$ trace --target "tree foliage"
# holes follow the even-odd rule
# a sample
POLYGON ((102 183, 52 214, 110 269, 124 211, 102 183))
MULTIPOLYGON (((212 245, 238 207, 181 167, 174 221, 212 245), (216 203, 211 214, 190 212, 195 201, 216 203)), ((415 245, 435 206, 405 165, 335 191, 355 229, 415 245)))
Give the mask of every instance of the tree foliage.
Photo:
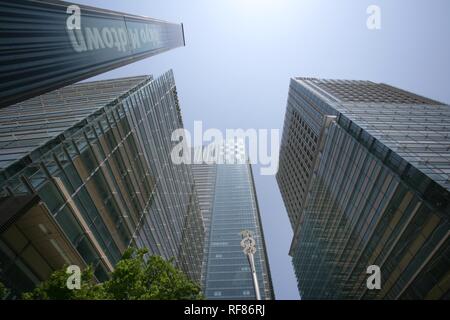
POLYGON ((0 300, 6 299, 7 295, 8 297, 9 291, 4 285, 1 281, 0 284, 0 300))
POLYGON ((158 256, 151 256, 145 259, 147 249, 132 249, 127 250, 111 274, 110 279, 102 283, 96 283, 92 268, 88 268, 81 273, 81 289, 68 289, 66 284, 68 276, 65 269, 55 271, 48 280, 42 283, 31 292, 23 294, 23 299, 48 299, 69 300, 73 299, 80 300, 110 299, 119 300, 150 300, 203 299, 199 285, 187 278, 185 274, 173 266, 172 261, 167 261, 158 256))

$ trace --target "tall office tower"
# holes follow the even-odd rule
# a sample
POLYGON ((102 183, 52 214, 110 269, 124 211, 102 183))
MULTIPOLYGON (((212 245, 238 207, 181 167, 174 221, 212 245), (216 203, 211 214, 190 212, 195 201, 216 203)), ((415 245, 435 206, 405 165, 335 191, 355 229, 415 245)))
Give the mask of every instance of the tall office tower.
POLYGON ((0 108, 8 106, 91 77, 96 75, 166 51, 185 45, 184 29, 182 25, 140 16, 62 1, 48 0, 0 0, 1 39, 0 43, 0 108))
POLYGON ((203 271, 203 281, 204 293, 207 299, 256 299, 249 262, 243 252, 240 244, 242 239, 241 232, 245 230, 253 231, 257 249, 255 260, 258 282, 262 299, 273 299, 274 297, 265 243, 252 172, 251 166, 246 159, 243 141, 228 141, 203 149, 204 156, 204 163, 200 163, 202 148, 196 150, 194 157, 197 163, 192 165, 192 170, 198 194, 202 215, 205 222, 205 259, 203 271))
POLYGON ((209 233, 214 202, 215 186, 217 170, 217 165, 213 165, 205 163, 202 163, 201 157, 203 153, 203 148, 201 147, 196 149, 192 149, 192 153, 200 157, 196 164, 191 166, 199 203, 199 206, 204 226, 205 235, 204 240, 204 250, 202 267, 201 278, 201 283, 204 291, 206 284, 207 267, 209 247, 209 233))
POLYGON ((101 282, 106 279, 128 246, 147 247, 151 253, 167 258, 174 257, 177 265, 194 280, 200 281, 203 249, 203 226, 190 167, 185 165, 173 165, 170 155, 173 145, 171 138, 172 131, 183 126, 173 75, 171 71, 154 80, 151 76, 146 76, 91 82, 72 85, 0 110, 0 281, 17 292, 27 290, 48 277, 53 270, 68 264, 83 266, 94 265, 96 278, 101 282))
POLYGON ((290 253, 292 257, 301 296, 305 299, 425 299, 449 299, 450 252, 449 225, 450 203, 450 106, 383 84, 361 81, 324 80, 308 78, 296 78, 291 80, 277 179, 294 231, 290 253), (381 289, 372 288, 373 280, 367 270, 372 265, 380 267, 381 289))

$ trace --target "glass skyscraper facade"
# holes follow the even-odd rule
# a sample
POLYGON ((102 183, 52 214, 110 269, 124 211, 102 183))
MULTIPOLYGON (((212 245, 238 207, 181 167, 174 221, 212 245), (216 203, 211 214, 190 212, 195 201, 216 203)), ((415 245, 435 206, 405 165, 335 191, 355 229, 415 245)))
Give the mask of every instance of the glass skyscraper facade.
POLYGON ((450 277, 449 215, 450 211, 450 106, 387 85, 364 81, 324 80, 309 78, 296 78, 291 80, 277 179, 294 232, 290 253, 292 257, 301 297, 307 299, 449 299, 450 277), (367 267, 371 265, 379 266, 381 273, 381 289, 368 289, 367 284, 367 267))
POLYGON ((75 264, 80 266, 93 265, 96 277, 100 282, 106 279, 128 246, 147 247, 152 254, 175 259, 175 263, 193 280, 200 282, 203 253, 204 228, 191 170, 188 165, 174 165, 169 155, 174 144, 171 140, 171 133, 183 125, 173 74, 169 71, 156 79, 146 76, 82 83, 69 86, 0 110, 0 280, 15 293, 29 289, 48 277, 52 271, 68 264, 75 264))
MULTIPOLYGON (((251 166, 246 159, 243 141, 228 141, 218 144, 210 150, 214 155, 217 151, 216 163, 211 163, 207 156, 202 159, 207 163, 192 164, 192 169, 197 190, 206 232, 205 249, 205 257, 202 281, 205 297, 209 299, 256 299, 249 263, 243 252, 240 244, 242 239, 241 232, 249 229, 253 234, 256 241, 257 251, 255 255, 255 261, 259 287, 262 299, 273 299, 274 297, 265 243, 252 172, 251 166)), ((202 151, 201 147, 193 157, 197 160, 202 151)), ((205 155, 211 154, 205 151, 205 155)))
POLYGON ((0 25, 1 29, 0 48, 2 54, 0 62, 0 108, 8 106, 128 64, 185 45, 185 41, 183 25, 145 17, 62 1, 46 0, 1 0, 0 5, 0 25))

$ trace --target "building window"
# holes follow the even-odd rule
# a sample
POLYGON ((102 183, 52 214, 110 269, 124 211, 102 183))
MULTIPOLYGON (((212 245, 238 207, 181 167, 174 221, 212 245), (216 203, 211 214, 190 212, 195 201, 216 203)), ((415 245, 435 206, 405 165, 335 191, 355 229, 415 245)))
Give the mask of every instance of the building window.
POLYGON ((222 292, 220 291, 214 291, 213 295, 216 297, 221 296, 222 296, 222 292))

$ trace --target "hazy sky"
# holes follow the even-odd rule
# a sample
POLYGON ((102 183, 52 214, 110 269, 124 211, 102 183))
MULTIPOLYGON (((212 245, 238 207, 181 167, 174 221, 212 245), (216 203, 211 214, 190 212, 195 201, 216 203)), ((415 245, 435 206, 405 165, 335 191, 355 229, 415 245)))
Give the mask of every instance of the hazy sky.
MULTIPOLYGON (((282 129, 287 98, 289 79, 294 76, 347 79, 360 79, 387 83, 444 102, 450 102, 450 47, 449 42, 450 18, 450 0, 413 1, 409 0, 382 1, 376 0, 330 1, 306 0, 79 0, 75 2, 176 22, 184 22, 186 46, 95 77, 101 79, 146 74, 158 75, 171 68, 174 72, 185 126, 192 131, 194 120, 202 120, 205 128, 282 129), (374 4, 381 8, 381 30, 370 30, 366 27, 367 7, 374 4)), ((299 299, 296 282, 288 252, 292 236, 292 232, 274 176, 259 176, 259 170, 254 167, 257 192, 262 216, 275 292, 278 299, 299 299)))

